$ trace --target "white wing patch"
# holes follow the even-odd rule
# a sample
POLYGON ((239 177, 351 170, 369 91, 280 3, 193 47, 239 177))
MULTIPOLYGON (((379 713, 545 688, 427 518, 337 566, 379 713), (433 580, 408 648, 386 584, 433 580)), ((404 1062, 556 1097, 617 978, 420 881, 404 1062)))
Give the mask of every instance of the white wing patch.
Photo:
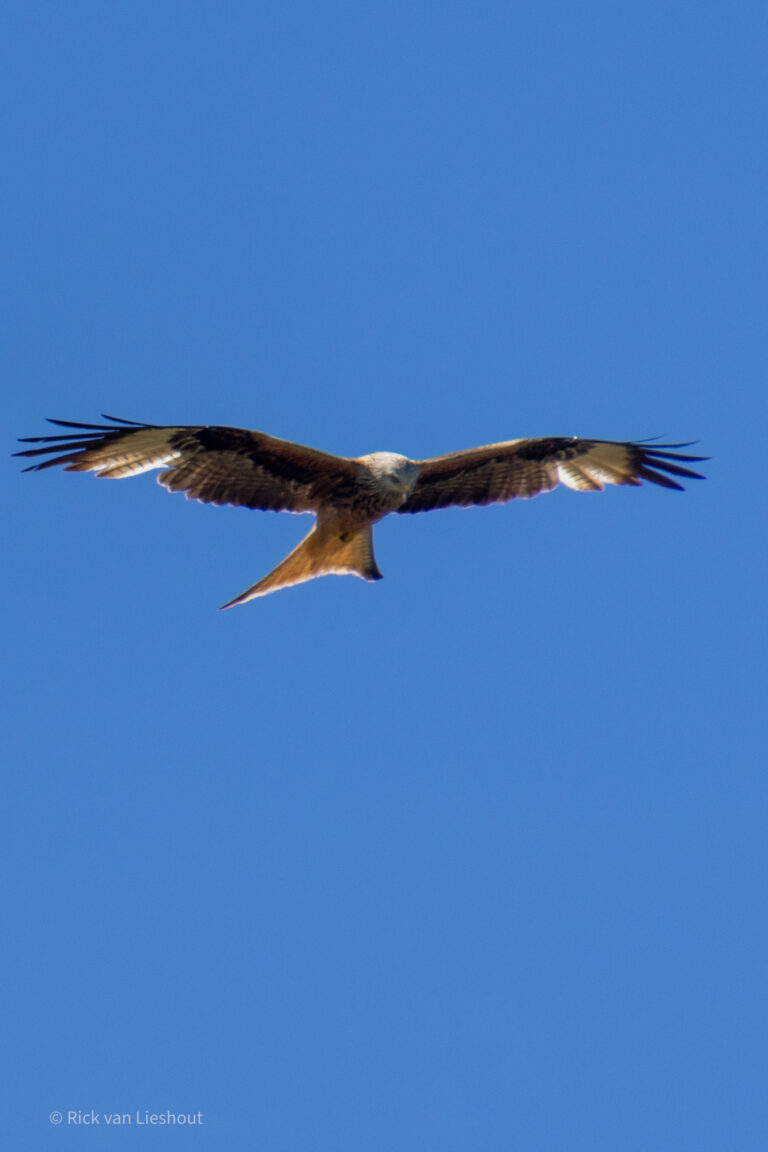
POLYGON ((604 486, 603 476, 594 468, 587 470, 582 467, 575 461, 557 462, 557 472, 559 481, 570 489, 578 491, 598 491, 603 490, 604 486))
POLYGON ((605 485, 637 484, 628 471, 628 453, 625 445, 619 444, 601 443, 583 455, 557 462, 558 479, 566 486, 576 491, 602 491, 605 485))
POLYGON ((77 466, 71 470, 91 471, 99 478, 123 478, 138 475, 158 468, 180 458, 182 454, 179 450, 170 448, 167 442, 167 434, 160 436, 157 429, 131 433, 125 440, 124 444, 114 442, 106 444, 101 450, 89 449, 87 464, 77 466))

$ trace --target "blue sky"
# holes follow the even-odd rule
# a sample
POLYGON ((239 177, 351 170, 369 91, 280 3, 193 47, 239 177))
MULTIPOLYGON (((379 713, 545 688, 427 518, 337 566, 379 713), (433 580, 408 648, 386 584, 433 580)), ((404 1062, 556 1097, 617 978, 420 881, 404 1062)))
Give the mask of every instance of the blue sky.
POLYGON ((345 455, 391 449, 417 458, 526 434, 697 439, 712 461, 683 495, 647 487, 587 497, 566 491, 502 507, 387 519, 375 531, 381 583, 329 577, 222 614, 215 608, 267 572, 308 529, 306 519, 200 506, 159 490, 150 476, 115 485, 57 471, 28 476, 6 459, 3 589, 7 680, 3 698, 7 1028, 8 1148, 194 1147, 343 1152, 761 1149, 766 1145, 765 497, 766 99, 764 4, 452 3, 10 3, 4 8, 2 47, 2 401, 7 440, 44 433, 46 416, 93 421, 101 411, 162 424, 211 423, 255 428, 345 455), (131 1132, 67 1124, 67 1111, 131 1114, 131 1132), (150 1130, 135 1113, 203 1113, 203 1127, 150 1130))

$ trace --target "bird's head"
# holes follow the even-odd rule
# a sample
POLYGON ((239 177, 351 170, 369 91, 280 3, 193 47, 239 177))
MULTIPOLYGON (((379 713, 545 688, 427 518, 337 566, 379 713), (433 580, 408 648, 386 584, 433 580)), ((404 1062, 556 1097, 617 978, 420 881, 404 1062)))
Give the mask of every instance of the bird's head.
POLYGON ((364 464, 374 478, 378 487, 384 491, 402 496, 403 500, 409 495, 417 479, 420 469, 417 463, 399 454, 387 452, 377 452, 360 458, 360 462, 364 464))

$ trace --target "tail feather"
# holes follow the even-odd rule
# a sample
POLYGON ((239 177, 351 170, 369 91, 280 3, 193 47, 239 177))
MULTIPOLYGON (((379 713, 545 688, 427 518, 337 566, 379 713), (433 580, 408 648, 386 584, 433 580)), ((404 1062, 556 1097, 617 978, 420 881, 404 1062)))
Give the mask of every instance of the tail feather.
POLYGON ((222 605, 222 609, 242 604, 282 588, 296 585, 327 574, 353 574, 369 581, 374 581, 382 578, 374 557, 371 526, 340 536, 318 528, 317 523, 309 533, 291 553, 268 574, 254 585, 232 600, 222 605))

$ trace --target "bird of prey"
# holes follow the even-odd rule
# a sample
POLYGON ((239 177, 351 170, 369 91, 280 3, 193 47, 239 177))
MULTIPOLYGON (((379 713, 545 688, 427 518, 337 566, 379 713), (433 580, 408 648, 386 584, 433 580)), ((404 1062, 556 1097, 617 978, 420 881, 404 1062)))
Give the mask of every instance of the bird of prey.
POLYGON ((227 608, 325 574, 353 574, 372 582, 382 578, 373 554, 372 526, 390 512, 414 513, 452 506, 486 505, 550 491, 560 483, 578 491, 600 491, 605 484, 638 486, 645 480, 670 489, 682 489, 675 477, 702 479, 702 475, 685 466, 708 458, 679 453, 692 442, 671 444, 558 437, 511 440, 418 461, 393 452, 378 452, 352 459, 333 455, 255 431, 219 426, 157 426, 103 415, 110 424, 84 424, 55 419, 49 422, 73 430, 60 435, 25 438, 21 442, 46 445, 16 453, 23 457, 49 457, 24 469, 31 472, 62 464, 68 471, 93 472, 101 478, 122 478, 161 468, 158 483, 201 502, 316 515, 313 527, 297 547, 266 576, 222 607, 227 608))

